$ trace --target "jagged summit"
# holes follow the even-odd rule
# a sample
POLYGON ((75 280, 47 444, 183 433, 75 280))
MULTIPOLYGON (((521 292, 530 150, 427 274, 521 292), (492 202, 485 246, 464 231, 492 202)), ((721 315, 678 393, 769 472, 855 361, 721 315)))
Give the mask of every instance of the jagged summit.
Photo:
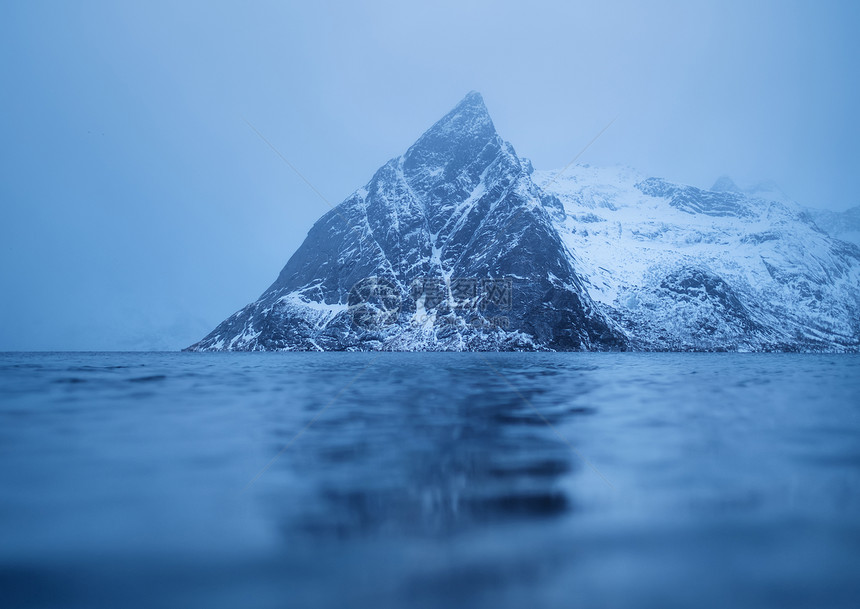
POLYGON ((434 141, 443 138, 453 143, 466 139, 482 138, 486 139, 494 136, 496 132, 492 120, 480 93, 473 91, 468 94, 449 112, 430 127, 416 142, 411 148, 422 147, 429 139, 434 141))
POLYGON ((732 193, 741 194, 750 197, 789 204, 793 203, 792 199, 785 193, 777 183, 771 180, 763 180, 749 186, 743 187, 738 186, 729 176, 723 175, 717 179, 710 189, 713 192, 732 193))
POLYGON ((426 131, 407 151, 403 156, 403 168, 410 173, 425 167, 430 172, 436 172, 436 176, 445 179, 455 177, 444 171, 452 164, 459 167, 464 161, 476 158, 490 144, 500 145, 500 139, 481 95, 473 91, 468 94, 449 112, 426 131))
POLYGON ((715 181, 710 190, 716 192, 728 192, 741 193, 742 191, 730 177, 726 175, 722 175, 715 181))
POLYGON ((464 97, 455 107, 455 109, 467 105, 484 107, 484 101, 482 96, 479 91, 474 90, 470 90, 464 97))
POLYGON ((443 125, 462 126, 469 124, 483 124, 488 123, 492 126, 492 121, 482 96, 478 91, 470 91, 448 113, 430 128, 429 132, 443 125))
POLYGON ((596 307, 584 289, 524 163, 511 146, 498 135, 480 94, 472 91, 407 150, 381 167, 366 185, 319 220, 269 289, 254 303, 229 318, 192 349, 197 350, 481 350, 542 349, 572 350, 624 348, 626 342, 620 330, 596 307), (366 324, 362 320, 381 316, 385 323, 366 324))

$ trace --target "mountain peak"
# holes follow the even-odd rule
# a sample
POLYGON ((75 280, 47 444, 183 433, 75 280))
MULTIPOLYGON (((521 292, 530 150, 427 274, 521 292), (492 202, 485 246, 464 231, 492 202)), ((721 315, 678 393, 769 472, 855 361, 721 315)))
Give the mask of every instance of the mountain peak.
POLYGON ((741 190, 730 177, 726 175, 722 175, 715 181, 710 190, 714 192, 728 192, 741 193, 741 190))
POLYGON ((472 90, 466 94, 466 95, 455 107, 455 109, 464 106, 480 108, 486 113, 486 109, 482 95, 478 91, 472 90))
POLYGON ((481 153, 488 145, 500 150, 504 143, 498 135, 480 94, 472 90, 459 103, 426 131, 407 151, 402 158, 402 166, 408 176, 420 176, 420 180, 429 179, 432 183, 451 179, 450 171, 457 172, 467 164, 479 158, 481 153))
POLYGON ((446 121, 450 121, 459 119, 467 124, 471 123, 488 124, 492 127, 492 121, 481 94, 476 91, 470 91, 450 112, 437 123, 437 125, 446 121))
POLYGON ((481 95, 471 91, 401 155, 390 160, 360 189, 319 220, 268 290, 259 299, 225 320, 191 350, 553 350, 622 349, 702 351, 860 351, 860 261, 857 249, 845 242, 855 232, 849 218, 834 217, 838 238, 826 236, 831 215, 820 218, 771 197, 782 196, 771 183, 743 189, 724 176, 709 191, 623 171, 578 166, 568 180, 554 180, 558 173, 543 172, 532 178, 531 168, 495 130, 481 95))
POLYGON ((455 145, 483 144, 496 136, 495 128, 480 93, 471 91, 451 110, 439 120, 419 138, 410 150, 431 148, 438 149, 443 142, 448 144, 445 148, 455 145))
POLYGON ((621 330, 591 299, 576 272, 528 173, 526 165, 496 132, 480 94, 472 91, 416 141, 403 156, 392 159, 377 171, 366 186, 318 221, 269 289, 258 300, 223 322, 193 350, 243 349, 332 350, 543 350, 622 349, 628 343, 621 330), (387 316, 384 324, 359 320, 362 311, 384 311, 387 316), (375 301, 377 288, 385 291, 385 303, 375 301))

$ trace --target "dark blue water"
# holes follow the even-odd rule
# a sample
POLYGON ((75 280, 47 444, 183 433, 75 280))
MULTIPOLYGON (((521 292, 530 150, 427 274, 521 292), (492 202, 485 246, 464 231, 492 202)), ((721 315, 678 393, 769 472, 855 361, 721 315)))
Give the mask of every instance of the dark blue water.
POLYGON ((860 607, 860 358, 854 356, 622 354, 5 354, 0 362, 0 607, 391 607, 860 607))

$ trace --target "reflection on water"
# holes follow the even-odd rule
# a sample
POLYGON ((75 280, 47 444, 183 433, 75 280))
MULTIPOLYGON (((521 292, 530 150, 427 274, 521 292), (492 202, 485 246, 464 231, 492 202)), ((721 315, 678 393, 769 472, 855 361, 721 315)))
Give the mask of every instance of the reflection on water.
POLYGON ((860 543, 860 359, 851 356, 602 354, 6 354, 0 362, 0 607, 103 607, 464 606, 489 607, 858 606, 860 586, 855 576, 860 543))
MULTIPOLYGON (((558 477, 572 468, 570 449, 533 412, 528 404, 547 392, 545 384, 554 371, 530 374, 517 395, 500 383, 476 383, 472 371, 440 359, 441 372, 433 378, 422 377, 409 362, 378 362, 381 385, 365 396, 358 389, 350 399, 332 408, 314 424, 310 441, 296 447, 296 455, 286 454, 283 459, 295 462, 299 472, 313 477, 316 495, 302 508, 308 512, 293 516, 287 526, 297 526, 315 535, 358 536, 377 534, 437 535, 508 518, 536 518, 561 514, 570 507, 567 495, 558 488, 558 477)), ((291 441, 293 429, 273 433, 272 450, 291 441)), ((325 382, 328 371, 321 373, 320 383, 325 382)))

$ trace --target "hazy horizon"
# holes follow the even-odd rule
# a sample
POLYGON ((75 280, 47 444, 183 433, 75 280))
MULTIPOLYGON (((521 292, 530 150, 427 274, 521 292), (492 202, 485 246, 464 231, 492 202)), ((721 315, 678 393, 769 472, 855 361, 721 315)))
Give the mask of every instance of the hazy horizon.
POLYGON ((247 126, 250 122, 334 205, 365 184, 380 165, 400 154, 471 89, 482 94, 499 133, 539 169, 561 169, 611 120, 618 118, 579 160, 594 165, 629 165, 649 175, 706 188, 724 174, 742 186, 771 180, 801 205, 840 211, 860 204, 853 178, 860 155, 860 88, 855 71, 860 44, 855 35, 860 9, 854 4, 667 2, 648 7, 622 2, 585 6, 545 2, 523 11, 520 4, 446 3, 431 6, 263 3, 252 5, 195 3, 118 6, 104 1, 73 4, 26 3, 2 8, 3 148, 0 190, 4 211, 0 350, 180 349, 199 339, 223 319, 257 297, 271 282, 328 206, 247 126))

